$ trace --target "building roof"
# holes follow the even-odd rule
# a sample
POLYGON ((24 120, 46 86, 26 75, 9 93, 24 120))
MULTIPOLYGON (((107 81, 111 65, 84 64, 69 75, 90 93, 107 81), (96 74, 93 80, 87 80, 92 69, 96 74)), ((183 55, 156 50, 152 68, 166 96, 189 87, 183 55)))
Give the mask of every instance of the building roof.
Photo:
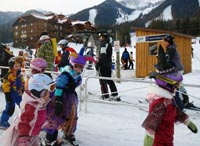
POLYGON ((132 30, 138 30, 149 31, 153 32, 152 31, 160 33, 166 33, 174 35, 177 35, 188 38, 193 38, 193 36, 180 33, 176 32, 173 32, 168 30, 154 29, 145 28, 137 27, 131 27, 132 30))

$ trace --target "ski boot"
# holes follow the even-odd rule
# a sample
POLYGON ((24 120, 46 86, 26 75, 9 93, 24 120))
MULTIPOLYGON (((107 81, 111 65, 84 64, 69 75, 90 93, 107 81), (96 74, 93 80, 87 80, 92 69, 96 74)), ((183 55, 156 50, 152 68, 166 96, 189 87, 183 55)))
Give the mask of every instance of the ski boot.
POLYGON ((44 146, 63 146, 60 144, 62 143, 57 140, 50 142, 47 140, 41 139, 41 144, 39 145, 44 146))
POLYGON ((74 134, 71 135, 67 136, 69 135, 65 135, 62 137, 63 141, 64 142, 68 142, 72 145, 75 146, 79 146, 79 145, 76 140, 74 134))
POLYGON ((0 122, 0 129, 6 130, 6 129, 10 127, 10 126, 9 122, 5 121, 4 122, 0 122))

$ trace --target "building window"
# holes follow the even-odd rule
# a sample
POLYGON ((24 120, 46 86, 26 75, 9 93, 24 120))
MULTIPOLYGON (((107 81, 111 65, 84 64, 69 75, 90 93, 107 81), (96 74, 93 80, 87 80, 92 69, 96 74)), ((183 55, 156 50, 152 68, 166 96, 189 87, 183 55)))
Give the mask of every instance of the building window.
POLYGON ((15 32, 15 36, 18 36, 18 32, 15 32))
POLYGON ((47 23, 44 23, 44 27, 47 27, 47 23))
POLYGON ((33 37, 29 38, 32 40, 33 40, 33 37))
POLYGON ((149 55, 157 55, 158 51, 157 47, 157 43, 149 43, 149 55))
POLYGON ((15 26, 16 31, 18 28, 18 26, 15 26))
POLYGON ((62 26, 60 26, 60 30, 62 30, 62 26))
POLYGON ((33 33, 33 30, 31 28, 31 33, 33 33))
POLYGON ((33 23, 31 23, 30 26, 33 26, 33 23))
POLYGON ((57 29, 58 29, 58 26, 56 25, 53 26, 57 29))

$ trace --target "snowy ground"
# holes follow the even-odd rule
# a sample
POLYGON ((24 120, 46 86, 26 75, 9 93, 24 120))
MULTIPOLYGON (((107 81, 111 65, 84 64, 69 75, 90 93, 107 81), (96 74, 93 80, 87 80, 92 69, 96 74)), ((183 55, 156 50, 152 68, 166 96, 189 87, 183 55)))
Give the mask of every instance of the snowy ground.
MULTIPOLYGON (((88 98, 89 102, 87 102, 87 112, 85 112, 86 107, 84 102, 80 102, 79 107, 79 111, 78 128, 76 132, 77 141, 80 143, 80 146, 142 146, 145 132, 141 125, 147 114, 147 112, 140 110, 139 107, 145 107, 149 106, 145 103, 141 105, 138 100, 144 101, 146 94, 146 87, 148 87, 149 83, 127 82, 116 83, 119 93, 123 101, 129 102, 129 104, 122 102, 106 102, 100 103, 98 99, 100 94, 100 88, 99 83, 97 79, 89 79, 87 86, 89 92, 93 94, 93 95, 90 94, 88 98)), ((175 128, 174 143, 175 146, 199 146, 200 142, 200 133, 194 134, 185 126, 181 124, 176 124, 175 128)), ((193 70, 190 74, 184 75, 184 83, 191 84, 200 85, 200 66, 199 68, 200 60, 200 45, 194 45, 194 55, 195 57, 192 61, 193 70)), ((193 87, 186 87, 187 91, 190 96, 190 101, 194 101, 194 104, 200 106, 199 88, 193 87)), ((200 128, 200 112, 186 110, 186 113, 189 114, 194 123, 200 128)), ((123 79, 135 79, 133 70, 122 70, 121 73, 123 79)), ((85 82, 86 76, 95 76, 97 73, 93 70, 87 70, 84 74, 84 84, 85 82)), ((4 109, 4 94, 0 92, 0 109, 4 109)), ((15 114, 10 120, 11 124, 14 116, 16 116, 19 110, 20 109, 16 108, 15 114)), ((84 89, 81 93, 81 100, 85 97, 84 89)), ((143 81, 151 81, 148 79, 144 79, 143 81)), ((0 135, 1 135, 3 131, 0 131, 0 135)), ((78 88, 77 92, 80 93, 78 88)))

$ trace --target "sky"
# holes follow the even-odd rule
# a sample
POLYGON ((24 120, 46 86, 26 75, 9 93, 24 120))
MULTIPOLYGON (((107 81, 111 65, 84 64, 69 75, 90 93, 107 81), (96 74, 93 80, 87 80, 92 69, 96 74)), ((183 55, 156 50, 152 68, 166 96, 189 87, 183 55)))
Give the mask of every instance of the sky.
POLYGON ((97 5, 101 3, 106 0, 0 0, 1 5, 0 6, 0 11, 17 11, 24 12, 31 9, 40 9, 50 11, 52 11, 56 13, 61 13, 65 15, 75 13, 84 9, 87 8, 97 5))

